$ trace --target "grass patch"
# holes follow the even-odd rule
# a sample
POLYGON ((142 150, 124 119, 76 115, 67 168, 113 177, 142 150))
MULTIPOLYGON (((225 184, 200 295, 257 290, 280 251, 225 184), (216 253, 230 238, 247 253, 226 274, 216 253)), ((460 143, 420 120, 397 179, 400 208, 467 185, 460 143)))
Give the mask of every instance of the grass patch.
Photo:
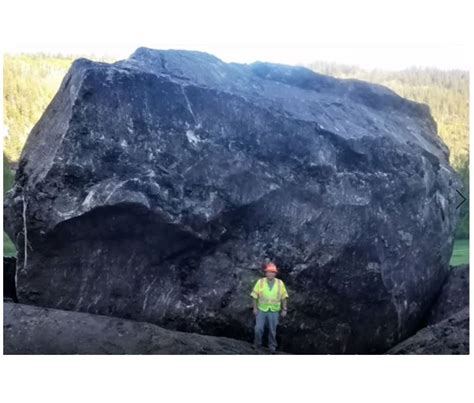
POLYGON ((4 231, 4 238, 3 236, 4 242, 4 256, 9 256, 7 257, 16 256, 16 249, 13 243, 7 234, 4 231))
POLYGON ((464 264, 469 264, 469 239, 460 239, 455 241, 453 251, 450 262, 450 265, 454 266, 464 264))

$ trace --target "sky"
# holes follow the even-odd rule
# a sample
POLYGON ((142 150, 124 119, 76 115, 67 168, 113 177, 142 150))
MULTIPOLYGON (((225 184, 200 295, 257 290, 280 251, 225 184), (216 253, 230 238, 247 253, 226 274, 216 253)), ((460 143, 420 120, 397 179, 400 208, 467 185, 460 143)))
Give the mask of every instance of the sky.
POLYGON ((18 0, 1 6, 3 19, 0 29, 4 38, 3 51, 8 53, 35 52, 96 55, 122 59, 128 57, 137 47, 144 46, 159 49, 181 49, 200 50, 213 54, 227 62, 249 63, 257 60, 288 64, 307 64, 317 60, 357 65, 367 68, 401 69, 413 66, 428 66, 446 69, 470 69, 468 39, 471 35, 468 2, 459 0, 426 2, 413 0, 383 1, 362 0, 352 1, 333 0, 324 2, 292 0, 216 1, 203 0, 195 1, 113 1, 83 0, 73 3, 45 0, 38 2, 18 0))

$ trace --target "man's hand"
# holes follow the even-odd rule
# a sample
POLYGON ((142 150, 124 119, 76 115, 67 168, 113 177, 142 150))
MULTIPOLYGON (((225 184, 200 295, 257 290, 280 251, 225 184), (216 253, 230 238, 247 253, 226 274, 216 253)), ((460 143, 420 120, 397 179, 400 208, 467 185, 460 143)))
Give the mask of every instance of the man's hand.
POLYGON ((281 310, 281 317, 284 318, 287 314, 287 310, 286 309, 282 309, 284 310, 281 310))
POLYGON ((256 316, 258 313, 258 308, 255 308, 254 306, 253 310, 253 314, 256 316))

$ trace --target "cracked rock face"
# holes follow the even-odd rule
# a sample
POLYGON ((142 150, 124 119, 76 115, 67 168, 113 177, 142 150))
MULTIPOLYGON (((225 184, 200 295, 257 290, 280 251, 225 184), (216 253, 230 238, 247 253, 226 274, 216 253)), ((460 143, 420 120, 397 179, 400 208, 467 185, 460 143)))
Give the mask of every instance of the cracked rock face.
POLYGON ((380 353, 414 332, 446 276, 456 221, 456 190, 461 183, 448 163, 448 150, 436 133, 436 126, 426 106, 403 99, 384 87, 353 80, 338 80, 303 68, 257 62, 249 65, 224 62, 208 54, 191 51, 161 51, 139 48, 129 59, 112 64, 77 59, 64 79, 58 93, 32 131, 22 154, 15 185, 5 201, 6 230, 18 247, 17 289, 19 301, 29 304, 143 320, 174 329, 251 340, 253 332, 250 292, 266 256, 277 263, 289 291, 289 313, 279 326, 280 349, 296 353, 380 353))

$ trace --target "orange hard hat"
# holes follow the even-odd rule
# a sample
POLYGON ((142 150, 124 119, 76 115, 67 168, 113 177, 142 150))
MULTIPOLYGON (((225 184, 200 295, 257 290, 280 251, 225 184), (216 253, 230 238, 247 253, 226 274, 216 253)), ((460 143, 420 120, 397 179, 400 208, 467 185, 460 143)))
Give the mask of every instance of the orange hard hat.
POLYGON ((278 271, 278 270, 275 264, 270 262, 266 264, 264 271, 267 272, 267 271, 277 273, 278 271))

